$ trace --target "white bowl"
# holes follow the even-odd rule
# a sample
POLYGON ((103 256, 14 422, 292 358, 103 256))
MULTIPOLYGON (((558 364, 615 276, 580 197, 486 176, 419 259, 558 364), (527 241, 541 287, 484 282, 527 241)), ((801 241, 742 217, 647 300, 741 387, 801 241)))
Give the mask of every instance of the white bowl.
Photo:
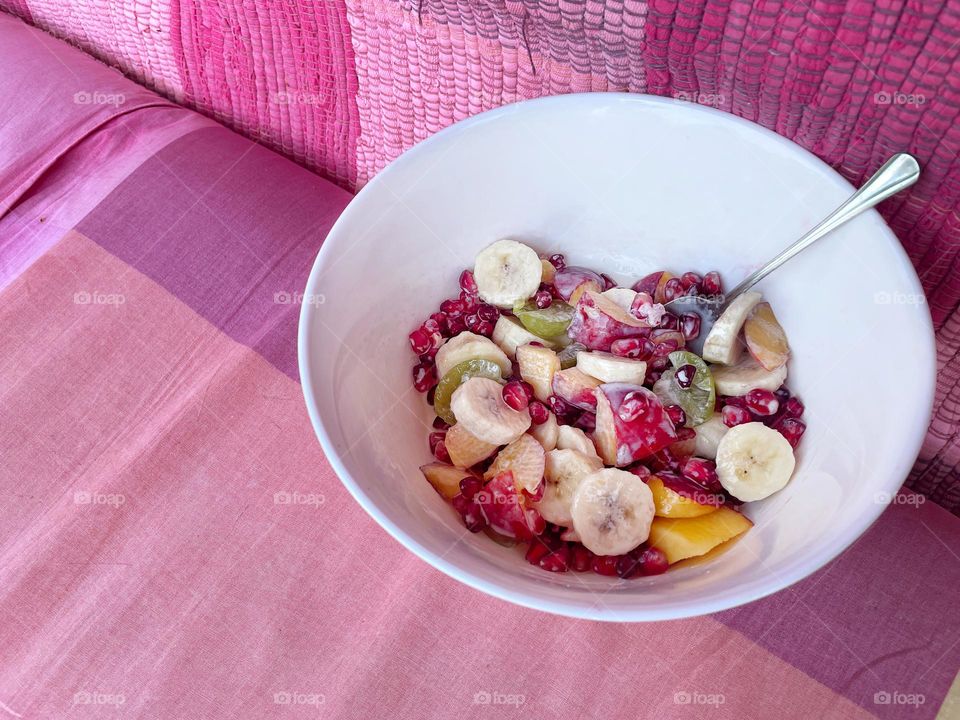
POLYGON ((433 412, 411 385, 412 356, 406 336, 445 298, 457 295, 457 277, 480 249, 501 236, 520 237, 541 252, 564 252, 571 263, 591 266, 627 284, 655 269, 720 271, 730 287, 826 215, 853 191, 850 185, 817 158, 779 136, 733 116, 680 101, 623 94, 588 94, 548 98, 500 108, 454 125, 406 152, 359 192, 328 235, 309 277, 299 327, 300 374, 308 411, 324 451, 343 483, 367 512, 409 550, 452 577, 484 592, 528 607, 575 617, 620 621, 663 620, 723 610, 777 592, 817 570, 850 545, 880 515, 911 469, 928 424, 934 390, 935 352, 931 323, 917 276, 901 246, 876 212, 866 213, 798 257, 760 285, 786 329, 793 349, 788 385, 806 403, 808 425, 794 478, 783 491, 746 509, 756 526, 727 552, 710 561, 647 578, 624 581, 583 573, 550 574, 526 563, 521 552, 466 532, 458 517, 421 476, 418 466, 431 460, 426 440, 433 412))

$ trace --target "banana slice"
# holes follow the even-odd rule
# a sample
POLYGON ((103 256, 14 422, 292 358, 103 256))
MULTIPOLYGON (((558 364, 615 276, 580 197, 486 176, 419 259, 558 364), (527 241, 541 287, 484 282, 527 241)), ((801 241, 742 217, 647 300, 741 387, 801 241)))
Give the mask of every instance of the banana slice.
POLYGON ((485 301, 501 308, 512 308, 517 301, 525 300, 535 294, 540 285, 543 271, 541 260, 535 251, 523 244, 513 240, 504 239, 495 242, 483 250, 476 256, 474 274, 479 296, 485 301))
POLYGON ((789 481, 795 466, 795 460, 790 443, 777 431, 758 422, 752 422, 730 428, 717 447, 716 465, 720 483, 731 495, 745 502, 761 500, 782 489, 789 481))
POLYGON ((593 443, 581 429, 567 425, 563 425, 558 427, 558 434, 556 448, 562 450, 568 449, 577 451, 590 457, 595 457, 599 460, 599 456, 593 443))
POLYGON ((572 449, 550 451, 546 453, 544 474, 545 482, 543 497, 534 504, 546 521, 569 527, 572 523, 571 504, 574 493, 583 479, 604 466, 598 457, 591 457, 572 449))
POLYGON ((574 528, 586 548, 599 555, 618 555, 628 552, 638 546, 648 538, 655 510, 652 492, 640 478, 627 471, 614 468, 608 468, 596 471, 582 479, 573 495, 571 506, 571 515, 574 528))
POLYGON ((716 458, 718 445, 729 429, 724 423, 720 414, 716 413, 708 420, 693 428, 696 434, 694 456, 710 459, 716 458))
POLYGON ((437 351, 435 359, 438 378, 442 378, 451 369, 462 362, 473 359, 482 359, 492 361, 500 367, 504 377, 512 375, 512 361, 491 339, 466 331, 447 340, 437 351))
POLYGON ((534 342, 538 342, 549 348, 555 347, 553 343, 530 332, 515 319, 501 314, 494 328, 492 340, 509 358, 515 358, 517 347, 534 342))
POLYGON ((582 351, 577 353, 577 368, 583 372, 605 383, 612 382, 623 382, 642 385, 646 374, 647 363, 636 359, 619 357, 607 352, 592 352, 582 351))
POLYGON ((628 288, 616 287, 600 293, 605 296, 629 313, 638 292, 628 288))
POLYGON ((769 371, 760 366, 752 357, 747 356, 735 365, 710 367, 717 393, 721 395, 734 396, 744 395, 751 390, 760 388, 775 391, 783 385, 787 377, 787 366, 783 365, 775 370, 769 371))
POLYGON ((497 445, 509 444, 521 436, 532 425, 528 409, 517 411, 509 407, 503 399, 501 384, 487 378, 473 377, 462 384, 454 391, 451 401, 451 409, 458 422, 473 436, 485 442, 497 445))
POLYGON ((704 341, 702 357, 707 361, 729 365, 735 364, 744 346, 740 339, 740 331, 751 311, 763 299, 759 292, 746 292, 739 296, 719 317, 704 341))

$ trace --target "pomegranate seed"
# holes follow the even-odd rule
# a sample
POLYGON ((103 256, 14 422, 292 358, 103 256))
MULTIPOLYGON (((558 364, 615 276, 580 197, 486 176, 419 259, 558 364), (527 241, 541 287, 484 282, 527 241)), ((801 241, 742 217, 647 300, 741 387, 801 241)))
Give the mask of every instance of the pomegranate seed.
POLYGON ((658 327, 672 330, 679 330, 680 326, 680 318, 671 312, 665 312, 658 325, 658 327))
POLYGON ((428 441, 431 453, 436 455, 436 447, 439 443, 444 441, 445 437, 445 432, 431 432, 428 436, 428 441))
POLYGON ((466 324, 462 315, 448 317, 447 326, 448 334, 452 337, 466 330, 466 324))
POLYGON ((584 572, 590 569, 594 558, 593 553, 584 546, 578 543, 572 545, 571 560, 571 566, 574 571, 580 572, 584 572))
POLYGON ((448 321, 451 316, 459 316, 465 311, 465 303, 459 299, 447 299, 440 304, 440 311, 446 315, 448 321))
POLYGON ((475 280, 473 272, 467 269, 466 269, 459 275, 459 286, 463 291, 472 295, 476 295, 478 291, 478 287, 475 280))
POLYGON ((525 381, 521 380, 517 382, 519 382, 527 398, 528 403, 534 401, 534 390, 531 384, 525 381))
POLYGON ((742 408, 746 408, 746 402, 744 396, 722 396, 722 404, 742 408))
POLYGON ((562 254, 555 254, 550 256, 549 261, 552 264, 556 270, 561 270, 565 268, 565 256, 562 254))
POLYGON ((695 313, 684 313, 680 319, 680 328, 685 338, 688 342, 694 340, 699 336, 701 328, 701 317, 695 313))
POLYGON ((528 396, 520 382, 514 380, 507 383, 502 389, 502 397, 508 406, 517 411, 521 411, 528 407, 530 401, 528 396))
POLYGON ((440 417, 436 416, 432 424, 433 428, 437 430, 445 430, 449 429, 450 425, 440 417))
POLYGON ((462 516, 465 525, 468 531, 476 533, 481 531, 488 526, 488 521, 484 515, 480 506, 474 502, 462 516))
POLYGON ((432 361, 422 361, 413 367, 413 383, 418 392, 426 392, 435 386, 438 381, 436 373, 436 367, 432 361))
POLYGON ((534 540, 530 545, 525 555, 525 559, 531 564, 538 565, 542 559, 551 553, 550 547, 538 540, 534 540))
POLYGON ((669 564, 665 555, 662 551, 654 547, 648 547, 640 555, 639 560, 642 575, 656 575, 664 573, 669 568, 669 564))
POLYGON ((634 358, 642 360, 649 360, 653 353, 655 348, 653 343, 648 338, 627 338, 613 341, 611 345, 611 353, 620 357, 634 358))
POLYGON ((682 281, 678 278, 674 277, 667 281, 663 289, 664 302, 668 302, 683 295, 685 290, 682 281))
POLYGON ((662 371, 648 370, 645 377, 644 384, 652 387, 660 378, 662 374, 662 371))
POLYGON ((436 386, 434 386, 427 391, 426 398, 427 403, 432 406, 434 405, 436 386))
POLYGON ((477 332, 476 328, 482 321, 477 312, 473 311, 468 313, 463 316, 464 321, 468 329, 472 332, 477 332))
POLYGON ((688 389, 692 384, 696 374, 696 367, 691 364, 686 364, 679 367, 676 371, 674 376, 677 384, 683 389, 688 389))
POLYGON ((432 345, 432 339, 430 334, 422 327, 413 331, 409 336, 409 340, 412 348, 415 354, 420 355, 428 352, 432 345))
POLYGON ((684 464, 681 471, 684 476, 701 484, 708 488, 713 489, 719 486, 719 480, 714 462, 701 458, 691 457, 684 464))
POLYGON ((692 428, 685 427, 681 427, 676 429, 677 438, 676 442, 683 442, 694 439, 696 436, 696 431, 692 428))
POLYGON ((493 336, 494 328, 494 323, 487 321, 480 321, 476 326, 475 332, 480 335, 487 337, 493 336))
POLYGON ((547 290, 538 290, 534 297, 534 301, 537 307, 543 309, 549 307, 553 301, 553 295, 547 290))
POLYGON ((654 350, 654 356, 664 358, 673 352, 677 351, 680 347, 680 343, 676 339, 668 338, 655 345, 654 350))
POLYGON ((468 499, 473 499, 476 494, 482 489, 483 483, 479 478, 472 476, 467 476, 462 479, 459 484, 461 494, 468 499))
POLYGON ((653 474, 646 466, 639 464, 635 465, 635 466, 628 468, 628 471, 635 475, 643 480, 647 479, 653 474))
POLYGON ((796 418, 788 417, 784 417, 772 426, 785 437, 794 449, 798 446, 806 429, 806 425, 803 421, 796 418))
POLYGON ((459 299, 463 302, 465 311, 474 311, 479 303, 479 299, 477 295, 464 290, 462 290, 459 295, 459 299))
POLYGON ((431 314, 430 319, 424 324, 431 323, 435 323, 436 326, 441 334, 447 330, 447 324, 448 320, 446 314, 442 312, 439 312, 431 314))
POLYGON ((600 273, 600 277, 603 279, 604 285, 604 291, 617 287, 617 283, 609 276, 603 273, 600 273))
POLYGON ((593 413, 585 410, 579 417, 574 424, 574 426, 586 432, 592 432, 596 426, 596 415, 593 413))
POLYGON ((745 400, 747 408, 756 415, 763 417, 770 416, 776 413, 779 408, 779 401, 774 393, 768 390, 757 388, 747 393, 745 400))
POLYGON ((569 570, 570 558, 569 550, 564 546, 561 547, 540 560, 539 565, 544 570, 551 572, 565 572, 569 570))
POLYGON ((638 558, 631 553, 628 553, 617 557, 616 568, 617 575, 622 578, 627 579, 639 575, 641 568, 638 558))
POLYGON ((533 423, 535 425, 539 425, 545 422, 549 419, 549 411, 543 403, 537 400, 536 400, 529 403, 528 409, 533 423))
POLYGON ((592 569, 594 573, 605 576, 617 576, 617 566, 618 556, 597 556, 593 558, 592 569))
POLYGON ((648 399, 637 391, 631 392, 626 395, 617 411, 620 418, 623 422, 631 422, 645 414, 648 409, 648 399))
POLYGON ((498 319, 500 315, 500 311, 495 307, 487 303, 481 303, 477 310, 477 314, 481 320, 491 323, 495 323, 498 319))
POLYGON ((675 426, 685 426, 687 421, 686 413, 680 405, 672 404, 665 407, 665 410, 668 416, 675 426))
POLYGON ((800 418, 803 414, 805 409, 804 405, 797 397, 791 397, 782 405, 782 416, 790 418, 800 418))
POLYGON ((680 278, 684 289, 688 290, 692 287, 697 287, 698 291, 703 280, 697 273, 691 272, 686 272, 680 278))
POLYGON ((791 397, 789 390, 785 386, 781 386, 774 393, 781 402, 782 403, 791 397))
POLYGON ((721 412, 722 419, 725 425, 729 427, 734 427, 741 424, 747 423, 752 421, 752 417, 749 411, 744 408, 727 404, 721 412))
POLYGON ((551 409, 558 417, 571 415, 573 413, 574 409, 561 398, 555 395, 551 395, 548 399, 549 404, 551 409))
POLYGON ((435 314, 428 319, 423 323, 422 328, 429 333, 436 333, 440 332, 440 325, 435 316, 435 314))
POLYGON ((702 293, 706 295, 718 295, 722 294, 722 282, 719 273, 716 271, 712 271, 704 275, 701 284, 702 293))

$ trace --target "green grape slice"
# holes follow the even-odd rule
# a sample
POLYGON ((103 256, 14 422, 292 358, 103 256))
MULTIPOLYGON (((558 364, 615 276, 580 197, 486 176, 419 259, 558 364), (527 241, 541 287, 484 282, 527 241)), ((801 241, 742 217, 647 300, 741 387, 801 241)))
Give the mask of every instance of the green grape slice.
POLYGON ((668 356, 673 366, 672 370, 664 372, 657 384, 667 381, 661 391, 675 398, 674 402, 682 407, 687 417, 688 426, 693 427, 708 421, 715 411, 716 393, 713 377, 708 367, 701 357, 691 352, 682 350, 673 352, 668 356), (693 382, 689 388, 685 389, 680 387, 675 380, 676 369, 688 363, 697 369, 693 382))
POLYGON ((502 374, 501 369, 497 363, 483 359, 472 359, 460 363, 449 370, 438 383, 434 395, 434 412, 450 425, 456 424, 456 419, 451 409, 451 401, 454 391, 466 380, 473 377, 482 377, 502 382, 502 374))
POLYGON ((514 307, 513 312, 528 331, 542 338, 549 339, 565 333, 574 316, 574 309, 571 305, 556 299, 546 308, 538 308, 531 299, 514 307))

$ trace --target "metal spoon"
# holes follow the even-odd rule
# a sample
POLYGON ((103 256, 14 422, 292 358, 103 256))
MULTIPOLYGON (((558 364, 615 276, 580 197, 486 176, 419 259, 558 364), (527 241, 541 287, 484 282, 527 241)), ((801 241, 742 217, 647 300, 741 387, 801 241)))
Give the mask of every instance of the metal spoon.
POLYGON ((703 341, 719 316, 736 298, 789 260, 838 227, 876 205, 883 200, 912 185, 918 180, 920 169, 917 160, 907 153, 898 153, 890 158, 860 189, 828 216, 803 236, 745 279, 730 292, 722 296, 682 296, 666 303, 665 307, 675 314, 694 312, 701 316, 701 331, 693 345, 696 352, 701 352, 703 341))

